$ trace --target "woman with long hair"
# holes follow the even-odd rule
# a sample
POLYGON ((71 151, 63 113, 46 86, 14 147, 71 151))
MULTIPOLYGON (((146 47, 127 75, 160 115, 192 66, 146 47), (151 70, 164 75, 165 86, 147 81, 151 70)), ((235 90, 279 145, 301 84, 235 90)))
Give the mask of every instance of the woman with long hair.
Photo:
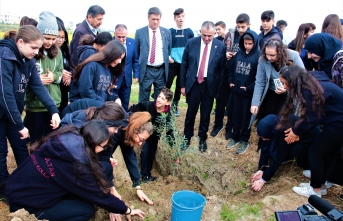
POLYGON ((299 26, 297 33, 296 38, 289 43, 288 46, 289 49, 293 50, 298 52, 303 62, 306 69, 310 71, 314 69, 317 69, 317 65, 314 61, 307 58, 307 53, 305 49, 304 50, 304 45, 307 38, 311 36, 314 32, 316 28, 316 26, 312 23, 304 23, 299 26))
POLYGON ((79 45, 81 45, 77 47, 78 64, 80 64, 91 55, 98 52, 102 51, 107 43, 114 39, 113 38, 112 35, 108 32, 100 32, 95 38, 94 36, 89 34, 83 35, 80 39, 79 45))
MULTIPOLYGON (((36 56, 35 55, 37 71, 40 75, 40 79, 45 86, 56 105, 58 108, 60 106, 61 98, 61 93, 59 85, 62 77, 63 63, 62 54, 56 44, 56 40, 58 35, 58 27, 56 17, 50 12, 45 11, 39 14, 39 22, 37 27, 43 35, 44 39, 42 47, 39 50, 36 56)), ((26 106, 26 114, 24 123, 30 132, 30 143, 32 144, 51 132, 53 130, 50 125, 50 114, 43 104, 39 100, 36 94, 29 89, 26 94, 25 104, 26 106)))
POLYGON ((121 220, 121 214, 132 215, 137 215, 142 218, 144 214, 141 210, 128 208, 125 203, 110 193, 110 185, 106 179, 104 179, 101 166, 97 158, 97 153, 104 151, 110 135, 104 122, 97 120, 93 120, 86 123, 79 129, 72 125, 64 127, 50 134, 46 137, 32 145, 30 157, 26 158, 23 164, 14 171, 9 178, 6 193, 10 203, 10 211, 13 212, 19 209, 23 208, 41 219, 54 220, 89 220, 94 216, 95 210, 93 204, 105 209, 109 211, 110 220, 121 220))
MULTIPOLYGON (((301 67, 304 67, 303 63, 298 53, 292 50, 286 48, 283 44, 281 40, 272 38, 266 41, 263 47, 261 56, 259 59, 256 76, 255 84, 251 106, 250 110, 252 114, 249 127, 250 128, 258 113, 259 115, 259 120, 270 114, 278 114, 286 99, 286 91, 283 87, 279 79, 279 73, 282 67, 283 67, 288 63, 293 63, 301 67)), ((258 149, 263 145, 263 140, 259 138, 258 149)))
POLYGON ((29 131, 23 124, 21 116, 25 105, 24 100, 26 92, 28 88, 36 94, 38 99, 43 103, 51 115, 51 127, 56 128, 59 126, 60 120, 57 107, 45 88, 40 79, 36 69, 34 57, 43 43, 43 36, 37 28, 31 25, 24 25, 18 29, 13 38, 5 39, 0 41, 0 60, 1 64, 0 73, 1 78, 0 93, 0 183, 0 199, 4 198, 4 191, 8 174, 6 163, 8 148, 7 142, 9 141, 15 157, 16 162, 18 166, 23 162, 28 155, 27 144, 27 139, 29 135, 29 131))
POLYGON ((150 135, 152 132, 152 127, 149 121, 151 118, 150 114, 146 112, 138 112, 138 114, 133 114, 127 119, 124 109, 118 104, 112 101, 109 101, 104 103, 100 101, 89 99, 80 99, 68 105, 65 110, 70 110, 71 113, 67 113, 63 118, 61 122, 62 126, 69 125, 71 124, 80 127, 86 122, 93 119, 104 120, 108 122, 108 126, 111 136, 109 143, 110 148, 108 148, 97 156, 103 166, 104 172, 107 178, 112 185, 111 190, 114 195, 121 197, 114 188, 113 179, 113 168, 115 165, 115 161, 112 157, 114 152, 117 148, 119 144, 124 160, 133 184, 132 186, 136 188, 137 196, 143 201, 147 201, 150 205, 152 202, 144 193, 140 186, 140 174, 136 154, 132 146, 141 146, 140 140, 138 136, 142 139, 147 139, 146 130, 150 135), (143 133, 138 135, 137 133, 131 132, 138 128, 142 128, 138 131, 143 133), (127 127, 129 132, 127 133, 124 131, 123 127, 127 127))
POLYGON ((300 195, 306 196, 315 195, 321 196, 321 187, 323 187, 326 180, 339 184, 343 183, 341 173, 332 173, 335 164, 340 162, 340 145, 343 141, 343 92, 338 86, 331 82, 324 72, 320 71, 313 71, 309 73, 306 70, 296 66, 290 66, 283 69, 280 73, 280 79, 288 92, 288 96, 284 106, 280 114, 281 120, 276 128, 289 128, 285 130, 286 136, 285 141, 290 144, 300 139, 302 134, 306 134, 310 130, 318 125, 322 125, 322 130, 313 143, 309 148, 309 159, 311 175, 311 182, 308 184, 302 184, 298 187, 293 187, 293 191, 300 195), (290 114, 296 114, 300 117, 295 123, 290 125, 288 118, 290 114))
POLYGON ((60 84, 61 96, 61 101, 59 109, 59 110, 61 114, 64 109, 68 104, 69 100, 68 96, 70 88, 70 84, 72 73, 71 61, 70 58, 71 58, 69 50, 69 44, 68 33, 65 27, 64 26, 63 21, 57 17, 56 16, 58 27, 58 34, 56 42, 57 45, 60 49, 62 53, 63 63, 63 70, 62 79, 60 84))
POLYGON ((97 53, 90 56, 83 62, 76 67, 73 74, 73 81, 71 85, 70 94, 70 101, 72 102, 78 99, 85 98, 89 98, 102 101, 115 101, 119 98, 113 94, 113 90, 115 87, 115 83, 118 75, 122 74, 125 64, 125 55, 126 51, 124 46, 118 41, 113 40, 108 43, 103 50, 97 53))
POLYGON ((329 14, 324 20, 322 25, 322 29, 321 32, 323 33, 327 33, 331 35, 342 42, 343 42, 343 30, 341 26, 341 22, 339 17, 335 14, 329 14))

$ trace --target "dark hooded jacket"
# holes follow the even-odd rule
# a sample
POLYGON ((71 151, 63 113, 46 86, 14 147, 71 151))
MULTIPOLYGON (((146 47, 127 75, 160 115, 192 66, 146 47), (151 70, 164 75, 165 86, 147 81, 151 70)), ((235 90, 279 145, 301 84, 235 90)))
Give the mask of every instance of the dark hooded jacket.
MULTIPOLYGON (((334 57, 338 51, 342 49, 342 42, 328 34, 329 33, 317 33, 312 35, 305 41, 305 45, 304 48, 309 52, 311 52, 321 57, 321 58, 318 63, 319 65, 318 69, 325 72, 329 79, 332 79, 332 68, 334 61, 334 57)), ((343 73, 340 74, 343 75, 343 73)))
POLYGON ((6 187, 6 195, 11 203, 11 207, 20 208, 43 209, 52 207, 64 196, 71 193, 83 199, 111 212, 124 214, 128 208, 123 201, 109 193, 105 194, 101 189, 93 175, 89 170, 89 159, 85 152, 84 140, 80 135, 72 133, 66 133, 51 138, 42 145, 35 151, 12 173, 8 179, 6 187))
POLYGON ((249 30, 241 36, 239 45, 240 49, 237 53, 232 60, 233 64, 229 66, 229 71, 228 76, 229 74, 228 85, 232 84, 236 85, 230 88, 233 94, 243 96, 252 97, 254 89, 256 72, 257 72, 258 61, 260 56, 261 51, 258 48, 257 40, 258 36, 254 31, 249 30), (247 55, 244 45, 244 35, 250 35, 253 39, 254 45, 251 51, 247 55), (243 86, 246 87, 246 90, 239 88, 243 86))
MULTIPOLYGON (((119 145, 121 149, 125 163, 134 186, 140 185, 140 172, 138 166, 137 157, 135 152, 133 148, 128 146, 124 144, 125 131, 121 129, 127 126, 127 120, 123 126, 119 129, 117 133, 112 135, 109 141, 110 145, 114 148, 107 148, 106 151, 103 151, 98 154, 98 161, 104 161, 108 162, 111 157, 118 146, 119 145)), ((72 113, 66 114, 61 121, 61 125, 64 126, 72 124, 80 128, 87 121, 86 116, 86 112, 82 110, 79 110, 72 113)))
MULTIPOLYGON (((283 129, 279 130, 275 129, 280 119, 275 115, 269 115, 264 118, 260 120, 257 126, 257 130, 258 136, 269 139, 269 140, 263 142, 263 146, 261 147, 261 151, 258 169, 264 171, 262 178, 265 181, 269 181, 273 176, 282 163, 288 160, 292 160, 296 157, 297 164, 305 169, 309 169, 308 154, 308 149, 320 132, 319 126, 314 128, 306 134, 300 135, 300 140, 292 144, 287 144, 285 140, 285 134, 283 129)), ((292 116, 290 120, 294 124, 298 118, 296 116, 292 116)))
POLYGON ((271 38, 273 37, 278 39, 283 40, 283 36, 282 31, 280 28, 276 27, 273 25, 271 30, 266 34, 264 34, 264 31, 260 31, 262 32, 258 35, 258 40, 259 48, 261 51, 263 47, 265 42, 271 38))
POLYGON ((78 46, 77 49, 78 64, 80 64, 90 56, 93 54, 97 53, 98 52, 93 46, 89 45, 81 45, 83 46, 78 46))
POLYGON ((46 88, 42 83, 36 69, 35 59, 27 59, 22 56, 17 47, 13 39, 0 40, 0 119, 4 119, 8 120, 15 125, 15 128, 19 131, 24 128, 21 117, 21 114, 24 108, 24 103, 25 93, 29 87, 38 99, 40 100, 51 114, 58 113, 58 110, 54 102, 51 98, 46 88))
POLYGON ((333 83, 330 80, 323 71, 313 71, 309 73, 318 80, 324 91, 324 96, 325 100, 324 107, 324 117, 321 118, 320 124, 334 134, 339 135, 343 135, 343 90, 333 83))

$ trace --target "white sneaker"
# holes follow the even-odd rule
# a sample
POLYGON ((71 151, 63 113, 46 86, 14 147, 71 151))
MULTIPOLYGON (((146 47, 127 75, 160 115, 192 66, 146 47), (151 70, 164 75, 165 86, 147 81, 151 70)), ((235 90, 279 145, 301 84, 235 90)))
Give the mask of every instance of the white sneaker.
POLYGON ((302 172, 305 177, 310 178, 311 178, 311 171, 309 170, 303 170, 303 172, 302 172))
POLYGON ((334 185, 336 185, 334 183, 327 181, 325 183, 326 188, 329 188, 333 186, 334 185))
MULTIPOLYGON (((325 185, 325 187, 322 186, 321 189, 321 195, 327 195, 327 188, 330 188, 332 186, 328 187, 325 185)), ((299 187, 311 187, 309 182, 307 183, 301 183, 300 182, 299 187)))
POLYGON ((312 195, 317 195, 315 196, 321 197, 321 192, 315 192, 311 186, 306 186, 308 187, 293 187, 292 190, 296 193, 303 196, 308 197, 312 195))

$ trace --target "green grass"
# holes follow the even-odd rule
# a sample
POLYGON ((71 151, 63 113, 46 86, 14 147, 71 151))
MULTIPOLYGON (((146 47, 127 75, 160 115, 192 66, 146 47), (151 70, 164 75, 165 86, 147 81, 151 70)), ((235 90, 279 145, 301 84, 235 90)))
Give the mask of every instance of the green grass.
POLYGON ((240 205, 236 205, 238 206, 232 209, 229 206, 224 204, 222 208, 222 210, 220 214, 221 216, 221 220, 226 221, 234 221, 243 217, 253 216, 255 217, 259 217, 260 215, 260 211, 262 207, 262 203, 261 202, 254 204, 252 204, 243 203, 240 205))

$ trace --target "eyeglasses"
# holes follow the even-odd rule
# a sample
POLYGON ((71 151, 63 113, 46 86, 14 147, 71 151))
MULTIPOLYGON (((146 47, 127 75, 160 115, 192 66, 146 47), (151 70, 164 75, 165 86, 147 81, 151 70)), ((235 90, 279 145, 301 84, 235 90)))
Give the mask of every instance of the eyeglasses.
POLYGON ((104 149, 102 150, 106 150, 107 148, 106 143, 105 145, 99 144, 97 145, 100 146, 102 148, 104 149))
POLYGON ((137 134, 138 139, 139 137, 139 142, 143 143, 147 140, 146 139, 142 139, 139 134, 138 132, 137 134))
POLYGON ((66 41, 66 37, 64 36, 57 36, 58 41, 59 40, 66 41))

